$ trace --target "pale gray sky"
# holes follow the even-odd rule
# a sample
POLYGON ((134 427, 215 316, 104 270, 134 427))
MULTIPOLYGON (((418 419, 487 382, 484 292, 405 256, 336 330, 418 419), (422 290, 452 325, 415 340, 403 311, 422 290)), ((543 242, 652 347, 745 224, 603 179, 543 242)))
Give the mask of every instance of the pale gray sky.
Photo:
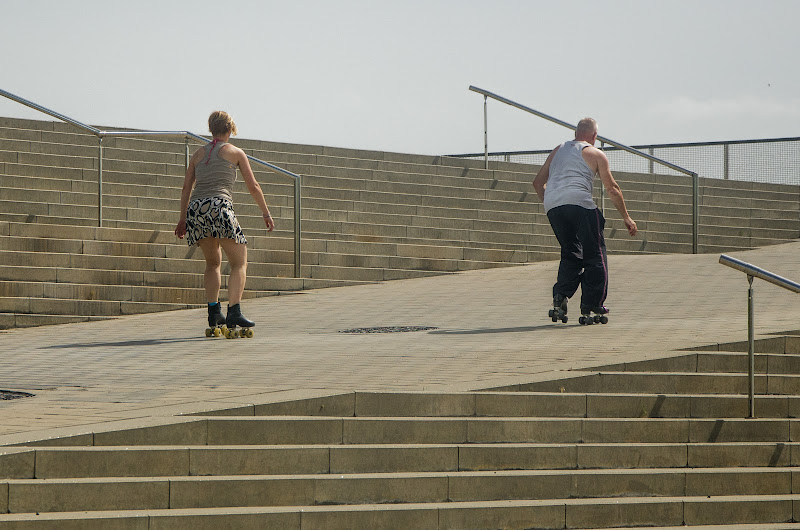
MULTIPOLYGON (((601 135, 629 144, 800 136, 800 69, 798 64, 800 0, 576 0, 568 1, 380 0, 252 0, 217 2, 202 0, 69 0, 2 0, 0 87, 86 123, 152 129, 182 129, 205 134, 207 115, 216 108, 231 112, 244 138, 430 154, 483 151, 483 98, 467 88, 476 85, 572 123, 587 115, 598 119, 601 135)), ((491 100, 489 106, 489 150, 550 149, 571 132, 491 100)), ((42 117, 0 97, 0 116, 42 117)))

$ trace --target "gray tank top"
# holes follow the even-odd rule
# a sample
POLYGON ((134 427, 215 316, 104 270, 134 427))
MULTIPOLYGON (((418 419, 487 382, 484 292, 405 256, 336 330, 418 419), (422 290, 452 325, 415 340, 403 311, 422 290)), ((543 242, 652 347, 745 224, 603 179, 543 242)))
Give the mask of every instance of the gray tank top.
POLYGON ((210 143, 204 147, 205 155, 195 168, 195 186, 191 196, 191 200, 218 197, 224 198, 232 202, 232 189, 237 176, 237 166, 220 157, 218 152, 227 142, 217 142, 216 144, 210 143))
POLYGON ((582 155, 583 149, 590 146, 588 142, 574 140, 565 142, 561 145, 551 161, 548 180, 546 184, 543 203, 546 212, 553 208, 568 204, 580 206, 589 209, 597 209, 592 196, 592 186, 595 175, 586 163, 582 155))

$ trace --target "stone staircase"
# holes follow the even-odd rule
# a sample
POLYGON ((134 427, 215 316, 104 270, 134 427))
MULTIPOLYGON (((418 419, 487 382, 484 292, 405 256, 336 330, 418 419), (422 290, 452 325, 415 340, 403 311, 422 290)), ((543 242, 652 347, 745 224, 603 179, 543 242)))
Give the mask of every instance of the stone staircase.
MULTIPOLYGON (((498 162, 486 170, 479 161, 244 140, 234 141, 249 153, 303 175, 302 278, 293 278, 293 188, 286 178, 253 166, 279 227, 268 236, 258 211, 239 179, 234 198, 237 214, 249 240, 248 297, 502 266, 557 258, 557 245, 530 184, 538 167, 498 162)), ((173 236, 184 169, 184 142, 125 138, 104 139, 103 228, 97 228, 97 139, 60 123, 0 118, 0 329, 106 318, 124 314, 182 309, 203 303, 201 254, 173 236)), ((714 252, 749 248, 795 239, 800 235, 799 187, 703 180, 701 251, 714 252)), ((607 209, 610 252, 691 252, 691 183, 684 177, 618 174, 630 208, 642 231, 641 238, 629 239, 611 206, 607 209)))
POLYGON ((800 492, 794 482, 800 446, 797 433, 800 402, 800 331, 758 341, 757 384, 756 419, 747 419, 745 356, 742 343, 708 346, 668 357, 547 375, 529 383, 472 392, 442 393, 359 392, 311 397, 297 401, 261 403, 170 418, 157 418, 133 428, 91 430, 65 438, 27 441, 21 445, 0 447, 0 528, 303 528, 631 528, 660 527, 782 529, 800 527, 800 492))

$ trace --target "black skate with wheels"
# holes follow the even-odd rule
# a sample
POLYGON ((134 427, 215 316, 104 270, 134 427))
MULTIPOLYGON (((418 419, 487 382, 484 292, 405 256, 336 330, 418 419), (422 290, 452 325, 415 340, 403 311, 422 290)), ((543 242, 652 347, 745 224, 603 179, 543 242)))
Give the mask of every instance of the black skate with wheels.
POLYGON ((552 322, 558 322, 560 319, 562 323, 567 323, 568 319, 567 314, 567 299, 564 295, 556 294, 553 299, 553 309, 549 310, 548 316, 551 318, 552 322))
POLYGON ((582 316, 578 318, 581 325, 589 325, 598 323, 603 324, 608 324, 608 316, 609 310, 603 306, 592 308, 581 306, 581 312, 582 316))
POLYGON ((219 337, 225 335, 227 330, 226 323, 226 318, 222 314, 221 309, 221 305, 218 301, 217 303, 208 305, 208 320, 209 328, 206 329, 205 333, 206 337, 219 337))
POLYGON ((226 322, 227 328, 225 335, 226 338, 252 338, 254 334, 253 330, 251 328, 255 326, 255 322, 247 319, 242 315, 241 311, 240 304, 229 306, 226 322), (241 330, 236 328, 241 326, 241 330))

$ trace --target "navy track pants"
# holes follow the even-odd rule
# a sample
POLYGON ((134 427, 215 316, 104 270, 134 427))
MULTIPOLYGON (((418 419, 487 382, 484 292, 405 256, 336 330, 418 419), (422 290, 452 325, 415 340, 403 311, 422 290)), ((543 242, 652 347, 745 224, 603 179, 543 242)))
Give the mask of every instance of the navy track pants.
POLYGON ((553 288, 553 295, 560 294, 571 298, 581 286, 581 307, 595 308, 603 305, 607 295, 608 279, 607 254, 603 231, 606 220, 598 208, 588 209, 575 205, 563 205, 551 209, 547 214, 552 228, 561 248, 561 259, 556 283, 553 288))

